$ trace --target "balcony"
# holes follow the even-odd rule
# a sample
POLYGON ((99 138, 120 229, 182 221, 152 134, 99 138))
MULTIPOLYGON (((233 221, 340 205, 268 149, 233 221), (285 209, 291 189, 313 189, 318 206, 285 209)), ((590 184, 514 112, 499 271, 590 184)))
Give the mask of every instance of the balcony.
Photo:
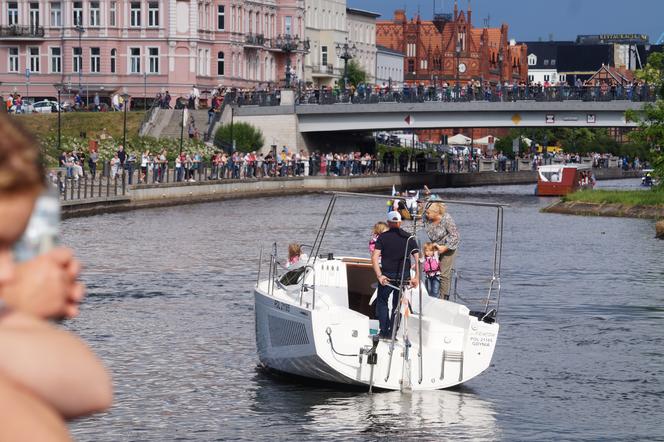
POLYGON ((44 36, 44 27, 38 26, 26 26, 12 25, 10 26, 0 26, 0 38, 17 39, 42 39, 44 36))
POLYGON ((263 48, 267 41, 263 34, 247 34, 245 40, 245 48, 263 48))
POLYGON ((313 76, 318 77, 332 77, 340 74, 339 69, 335 69, 333 65, 329 64, 325 65, 315 65, 311 67, 313 76))

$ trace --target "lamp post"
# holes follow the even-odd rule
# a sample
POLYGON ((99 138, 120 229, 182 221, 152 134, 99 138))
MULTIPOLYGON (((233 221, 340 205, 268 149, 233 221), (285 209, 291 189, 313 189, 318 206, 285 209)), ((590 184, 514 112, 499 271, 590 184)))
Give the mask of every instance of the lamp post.
POLYGON ((74 29, 78 33, 79 39, 79 43, 78 47, 79 51, 79 60, 78 67, 79 87, 79 94, 83 93, 82 92, 82 64, 83 60, 82 39, 82 35, 86 30, 78 23, 74 29))
POLYGON ((499 67, 499 80, 502 87, 503 77, 503 60, 504 60, 502 52, 501 51, 498 55, 499 67))
POLYGON ((285 84, 286 89, 291 87, 291 53, 296 52, 308 52, 310 44, 308 39, 302 40, 297 36, 289 34, 284 35, 278 35, 275 40, 276 47, 286 54, 285 84))
POLYGON ((123 146, 126 152, 127 149, 126 142, 126 138, 127 128, 126 130, 127 122, 127 109, 129 101, 130 96, 125 90, 122 95, 121 95, 123 99, 123 114, 124 112, 123 119, 123 146))
POLYGON ((459 90, 460 84, 460 63, 461 47, 460 42, 457 42, 455 49, 457 61, 456 66, 456 98, 458 102, 460 88, 459 90))
POLYGON ((54 87, 57 91, 57 98, 58 104, 57 102, 58 120, 58 139, 57 137, 58 142, 57 147, 58 145, 58 151, 62 150, 61 149, 61 91, 64 85, 61 83, 57 83, 53 85, 55 86, 54 87))
POLYGON ((348 83, 348 61, 356 57, 357 52, 357 48, 355 44, 349 45, 347 37, 343 45, 337 43, 335 48, 337 57, 344 60, 343 86, 345 90, 348 83))

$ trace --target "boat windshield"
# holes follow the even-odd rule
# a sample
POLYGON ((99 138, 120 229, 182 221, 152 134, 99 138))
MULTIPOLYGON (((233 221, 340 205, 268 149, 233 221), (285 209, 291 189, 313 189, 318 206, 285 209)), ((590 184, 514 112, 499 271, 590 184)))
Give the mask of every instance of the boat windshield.
POLYGON ((562 178, 562 174, 561 171, 557 170, 553 171, 544 171, 540 170, 539 173, 540 177, 542 181, 551 182, 561 182, 562 178))
POLYGON ((279 281, 282 285, 287 286, 296 285, 300 283, 303 277, 306 267, 302 266, 289 271, 282 276, 279 281))

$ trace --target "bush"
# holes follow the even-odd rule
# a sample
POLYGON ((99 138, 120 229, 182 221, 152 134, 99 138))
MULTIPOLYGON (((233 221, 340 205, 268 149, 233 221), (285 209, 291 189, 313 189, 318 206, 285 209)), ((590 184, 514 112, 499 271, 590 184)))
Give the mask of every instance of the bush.
POLYGON ((219 148, 224 148, 232 145, 234 139, 237 150, 243 152, 249 152, 261 149, 264 144, 264 139, 261 131, 257 128, 247 123, 240 122, 232 124, 232 138, 231 135, 231 124, 227 124, 220 127, 216 132, 214 136, 214 144, 219 148))

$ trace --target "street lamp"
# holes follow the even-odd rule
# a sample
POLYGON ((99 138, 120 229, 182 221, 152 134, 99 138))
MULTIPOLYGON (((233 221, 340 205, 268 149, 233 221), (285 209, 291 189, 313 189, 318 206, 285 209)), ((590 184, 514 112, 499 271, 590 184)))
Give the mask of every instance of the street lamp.
POLYGON ((64 85, 61 83, 57 83, 53 85, 55 86, 54 87, 57 91, 57 100, 58 122, 58 151, 62 150, 61 149, 61 90, 63 89, 64 85))
POLYGON ((310 44, 308 39, 302 40, 297 36, 293 36, 290 34, 280 35, 275 38, 275 46, 286 54, 285 88, 290 88, 291 84, 291 53, 296 52, 306 52, 309 50, 310 44))
POLYGON ((501 51, 498 55, 499 67, 499 80, 501 85, 502 85, 503 79, 503 55, 501 51))
POLYGON ((345 90, 348 83, 348 61, 356 56, 357 52, 357 48, 354 44, 350 46, 347 37, 343 45, 337 43, 335 48, 337 57, 344 60, 344 64, 343 85, 345 90))
POLYGON ((456 99, 458 100, 460 88, 460 76, 461 66, 460 61, 461 49, 461 45, 458 41, 455 48, 457 61, 456 66, 456 99))
POLYGON ((83 60, 82 39, 82 35, 86 30, 79 24, 77 24, 74 29, 78 33, 79 37, 79 46, 78 44, 79 54, 78 72, 79 82, 79 94, 83 93, 82 92, 82 64, 83 60))
POLYGON ((130 96, 125 90, 121 96, 123 99, 123 114, 124 112, 123 119, 123 147, 126 152, 127 148, 126 144, 127 122, 127 109, 130 96))

